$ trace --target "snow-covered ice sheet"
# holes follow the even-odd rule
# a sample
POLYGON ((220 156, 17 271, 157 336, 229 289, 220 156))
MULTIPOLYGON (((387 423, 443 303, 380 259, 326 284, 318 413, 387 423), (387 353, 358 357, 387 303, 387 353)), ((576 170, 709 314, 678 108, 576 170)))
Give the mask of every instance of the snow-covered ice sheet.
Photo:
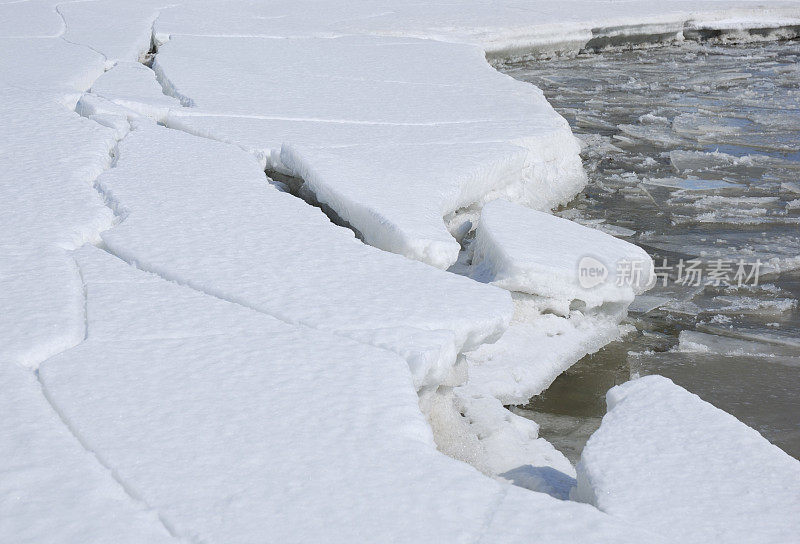
POLYGON ((131 544, 172 542, 172 539, 155 514, 129 495, 94 455, 84 449, 59 418, 42 393, 42 389, 33 372, 0 359, 0 383, 3 389, 0 399, 0 462, 2 469, 0 480, 0 538, 5 542, 17 544, 46 544, 88 542, 110 542, 131 544))
POLYGON ((208 542, 243 543, 265 538, 281 542, 352 541, 440 542, 482 538, 492 541, 526 541, 533 533, 553 542, 569 542, 589 536, 597 542, 651 542, 655 536, 615 520, 589 507, 523 491, 484 477, 472 468, 436 452, 430 430, 421 415, 406 362, 392 353, 304 327, 288 325, 270 317, 140 272, 101 250, 89 247, 75 253, 87 287, 88 338, 83 344, 45 362, 38 372, 49 397, 84 443, 106 463, 131 492, 152 508, 176 536, 208 542))
POLYGON ((738 31, 750 28, 772 28, 799 24, 800 14, 792 1, 772 1, 767 4, 758 1, 704 0, 666 0, 662 2, 627 2, 622 4, 614 0, 569 0, 557 3, 535 1, 503 0, 489 4, 480 0, 466 0, 455 3, 426 4, 424 11, 417 3, 388 0, 372 0, 344 5, 323 0, 299 4, 290 0, 278 0, 266 4, 252 0, 241 0, 233 2, 195 4, 164 10, 154 29, 162 40, 171 35, 247 36, 335 36, 345 34, 369 34, 420 37, 479 45, 486 51, 497 54, 528 54, 532 51, 575 51, 593 42, 629 39, 633 41, 644 36, 654 36, 667 40, 682 37, 684 30, 725 28, 738 31))
MULTIPOLYGON (((14 0, 0 3, 0 137, 0 251, 0 378, 6 387, 0 454, 3 465, 0 540, 157 542, 165 528, 190 540, 233 542, 273 536, 275 540, 530 541, 656 542, 657 537, 586 506, 566 503, 493 481, 436 451, 413 388, 422 386, 430 399, 443 400, 442 390, 464 380, 456 354, 498 337, 512 313, 507 294, 367 247, 264 179, 263 167, 300 176, 317 196, 377 246, 445 268, 461 249, 450 232, 462 234, 476 207, 499 196, 544 210, 571 197, 583 184, 576 140, 536 89, 491 71, 483 54, 544 45, 573 50, 593 39, 648 32, 680 36, 683 28, 743 28, 798 24, 795 4, 771 0, 769 10, 753 2, 570 2, 557 4, 471 1, 426 6, 377 0, 352 3, 272 1, 168 2, 14 0), (140 272, 97 249, 79 250, 80 271, 66 252, 105 234, 108 246, 128 260, 197 289, 184 288, 140 272), (153 75, 134 63, 148 50, 153 29, 162 47, 153 75), (195 135, 230 142, 246 151, 149 126, 138 112, 195 135), (49 357, 40 374, 48 389, 46 399, 30 369, 49 357), (96 185, 96 177, 119 157, 121 162, 96 185), (79 108, 86 120, 69 111, 88 88, 79 108), (116 149, 132 121, 136 130, 116 149)), ((486 472, 563 497, 573 474, 558 453, 537 437, 535 426, 511 417, 494 398, 470 385, 444 399, 470 417, 469 430, 482 444, 486 472)))
POLYGON ((443 268, 455 263, 460 247, 447 230, 443 217, 501 195, 544 210, 564 202, 582 188, 585 179, 578 155, 579 148, 564 119, 551 108, 538 89, 500 74, 488 66, 479 47, 404 38, 363 37, 275 39, 267 38, 176 36, 160 47, 153 66, 167 92, 192 107, 171 112, 167 125, 237 144, 262 156, 268 168, 302 178, 313 195, 361 233, 368 244, 443 268))
POLYGON ((93 187, 93 180, 111 163, 109 152, 115 144, 113 132, 70 111, 53 96, 42 94, 34 90, 4 89, 0 91, 0 117, 0 191, 3 211, 0 215, 0 360, 34 367, 43 359, 77 343, 84 335, 81 282, 74 264, 64 251, 99 239, 99 232, 113 224, 113 214, 93 187))
POLYGON ((639 523, 675 542, 697 543, 718 542, 735 544, 795 541, 800 531, 800 496, 797 491, 800 484, 800 463, 741 422, 663 377, 649 376, 612 388, 607 395, 608 411, 599 429, 587 443, 578 466, 578 486, 574 494, 575 498, 592 503, 610 514, 639 523))
POLYGON ((533 210, 502 200, 496 200, 483 207, 473 247, 473 276, 510 290, 567 302, 568 306, 591 310, 606 304, 626 307, 636 295, 646 291, 653 278, 653 262, 646 252, 637 246, 604 233, 549 214, 533 210))
POLYGON ((223 299, 229 300, 285 320, 335 332, 405 354, 411 364, 418 386, 445 382, 458 354, 500 336, 514 311, 508 293, 371 247, 357 240, 349 230, 334 225, 319 210, 269 184, 254 157, 235 147, 144 122, 134 122, 135 129, 120 142, 116 165, 97 179, 100 188, 120 211, 125 220, 101 236, 109 249, 129 262, 223 299))

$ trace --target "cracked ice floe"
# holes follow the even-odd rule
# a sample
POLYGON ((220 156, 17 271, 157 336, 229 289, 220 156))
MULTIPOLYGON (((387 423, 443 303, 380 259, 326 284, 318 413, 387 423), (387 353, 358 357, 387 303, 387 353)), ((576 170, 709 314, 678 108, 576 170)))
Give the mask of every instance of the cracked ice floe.
POLYGON ((75 542, 164 543, 173 541, 154 513, 129 496, 92 454, 86 451, 59 418, 45 398, 33 372, 0 360, 0 379, 3 389, 0 399, 0 463, 4 469, 0 481, 0 534, 5 542, 39 544, 75 542))
POLYGON ((82 289, 80 279, 74 264, 64 250, 77 247, 88 241, 99 241, 99 232, 113 224, 113 215, 93 187, 94 180, 110 163, 109 151, 116 144, 112 132, 69 111, 52 97, 32 91, 0 90, 0 139, 2 146, 0 153, 0 188, 3 212, 0 217, 0 306, 4 309, 0 315, 0 361, 35 367, 43 359, 77 343, 84 337, 82 289))
POLYGON ((128 490, 153 509, 176 536, 199 541, 234 543, 265 539, 283 542, 350 542, 357 540, 408 542, 434 542, 484 539, 507 542, 528 541, 532 534, 551 542, 572 542, 590 537, 597 542, 651 542, 658 537, 617 521, 589 507, 526 491, 483 477, 472 468, 438 453, 422 415, 405 361, 390 352, 278 320, 139 271, 97 248, 85 247, 75 254, 87 285, 89 334, 85 343, 43 363, 39 375, 48 396, 81 441, 109 467, 128 490))
POLYGON ((168 93, 195 107, 173 110, 165 123, 175 128, 237 144, 261 156, 268 168, 302 178, 315 197, 363 235, 369 244, 444 268, 454 263, 461 247, 451 234, 443 218, 466 208, 502 196, 543 210, 564 202, 584 186, 585 178, 578 155, 579 147, 564 119, 551 108, 538 89, 500 74, 488 66, 479 47, 404 38, 362 37, 282 39, 176 36, 160 48, 153 66, 168 93))
POLYGON ((334 225, 318 210, 269 184, 254 157, 232 146, 161 127, 142 120, 134 123, 136 129, 120 142, 117 164, 97 180, 105 195, 125 211, 125 220, 101 236, 109 249, 127 261, 207 293, 275 316, 286 321, 329 330, 403 354, 408 360, 418 386, 460 382, 455 354, 499 337, 511 318, 512 306, 508 293, 362 244, 349 230, 334 225))
POLYGON ((599 429, 588 441, 578 466, 578 487, 574 495, 613 515, 640 523, 676 542, 699 543, 715 542, 736 544, 793 541, 800 532, 800 499, 797 490, 800 485, 800 463, 735 418, 660 376, 649 376, 612 388, 607 395, 608 411, 599 429))

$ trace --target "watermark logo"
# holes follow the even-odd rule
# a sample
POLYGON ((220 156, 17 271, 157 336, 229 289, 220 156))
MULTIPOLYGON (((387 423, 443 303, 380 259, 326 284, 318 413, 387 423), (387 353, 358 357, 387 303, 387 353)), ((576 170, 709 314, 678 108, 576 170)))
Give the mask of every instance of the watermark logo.
POLYGON ((608 268, 602 262, 595 258, 590 256, 585 256, 578 262, 578 277, 579 285, 585 289, 590 289, 605 282, 609 274, 608 268))
MULTIPOLYGON (((747 262, 743 260, 717 259, 706 261, 698 259, 681 259, 671 264, 666 259, 658 260, 652 268, 647 261, 622 259, 616 263, 613 273, 614 284, 618 287, 637 287, 650 288, 658 284, 665 287, 670 283, 687 286, 740 287, 745 285, 759 286, 762 263, 757 259, 753 262, 747 262)), ((578 284, 585 289, 590 289, 607 282, 611 273, 608 267, 598 258, 591 256, 583 256, 578 263, 578 284)))

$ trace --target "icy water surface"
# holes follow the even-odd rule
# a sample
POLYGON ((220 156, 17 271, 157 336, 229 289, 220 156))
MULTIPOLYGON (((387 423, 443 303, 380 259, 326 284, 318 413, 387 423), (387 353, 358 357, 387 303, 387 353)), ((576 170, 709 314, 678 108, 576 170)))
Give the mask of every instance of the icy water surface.
POLYGON ((558 214, 601 229, 645 247, 659 266, 660 283, 633 304, 630 319, 638 331, 577 363, 518 413, 532 417, 541 425, 541 433, 575 461, 589 435, 596 429, 605 410, 604 394, 609 387, 640 375, 660 373, 741 419, 793 456, 800 458, 800 315, 797 304, 800 291, 800 42, 732 46, 690 43, 636 51, 616 51, 501 66, 506 74, 538 85, 585 145, 582 154, 590 182, 586 190, 558 214))

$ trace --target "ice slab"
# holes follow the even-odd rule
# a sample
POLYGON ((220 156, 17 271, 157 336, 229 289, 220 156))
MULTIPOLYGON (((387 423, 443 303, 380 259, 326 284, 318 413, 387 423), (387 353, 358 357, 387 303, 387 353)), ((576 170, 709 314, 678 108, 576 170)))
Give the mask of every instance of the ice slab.
POLYGON ((620 336, 619 321, 622 315, 586 315, 579 311, 573 311, 566 317, 555 315, 537 301, 515 296, 515 315, 507 331, 497 342, 483 345, 466 355, 469 371, 469 387, 496 398, 507 404, 519 404, 524 403, 547 388, 557 376, 585 355, 594 352, 620 336))
POLYGON ((436 383, 452 369, 456 354, 497 338, 506 327, 513 310, 508 293, 371 247, 357 240, 349 230, 333 225, 321 211, 269 184, 255 158, 235 147, 142 122, 120 144, 117 164, 97 181, 104 192, 122 211, 124 222, 103 234, 103 240, 113 252, 143 268, 206 292, 291 322, 332 331, 403 353, 411 362, 418 385, 436 383))
POLYGON ((45 398, 33 372, 0 359, 0 382, 4 386, 0 398, 0 461, 3 467, 3 475, 0 479, 0 531, 3 541, 21 544, 53 544, 71 542, 167 543, 174 541, 155 514, 129 495, 95 456, 85 450, 64 424, 45 398))
POLYGON ((404 360, 388 352, 323 332, 282 323, 270 317, 142 273, 95 248, 83 248, 76 255, 87 284, 88 341, 44 363, 39 375, 51 399, 87 447, 98 454, 133 493, 153 508, 177 536, 211 542, 247 542, 262 538, 285 542, 346 542, 366 538, 377 541, 430 542, 482 538, 514 542, 527 540, 535 532, 556 543, 588 537, 601 542, 634 542, 656 538, 640 529, 619 522, 587 506, 557 500, 542 494, 523 492, 480 475, 476 470, 436 452, 404 360), (95 324, 104 326, 95 336, 95 324))
POLYGON ((798 486, 800 482, 800 463, 766 440, 758 432, 661 376, 649 376, 612 388, 607 395, 608 411, 599 429, 588 441, 578 466, 578 486, 575 497, 594 504, 612 515, 638 522, 673 541, 754 543, 792 541, 800 531, 798 486))
POLYGON ((474 244, 473 276, 509 290, 570 302, 579 301, 586 310, 608 303, 627 306, 635 296, 648 288, 653 276, 653 263, 645 251, 634 245, 601 232, 549 214, 528 209, 503 200, 496 200, 484 206, 474 244))
POLYGON ((167 125, 234 143, 260 154, 269 168, 304 179, 314 196, 360 232, 369 244, 444 268, 456 262, 460 244, 448 233, 443 217, 501 195, 544 210, 564 202, 583 187, 585 178, 578 155, 579 147, 565 121, 551 108, 538 89, 497 73, 486 64, 482 51, 474 46, 404 38, 351 36, 332 39, 217 38, 181 35, 161 46, 153 66, 167 92, 193 107, 171 112, 167 125), (227 83, 235 77, 235 88, 227 83))

